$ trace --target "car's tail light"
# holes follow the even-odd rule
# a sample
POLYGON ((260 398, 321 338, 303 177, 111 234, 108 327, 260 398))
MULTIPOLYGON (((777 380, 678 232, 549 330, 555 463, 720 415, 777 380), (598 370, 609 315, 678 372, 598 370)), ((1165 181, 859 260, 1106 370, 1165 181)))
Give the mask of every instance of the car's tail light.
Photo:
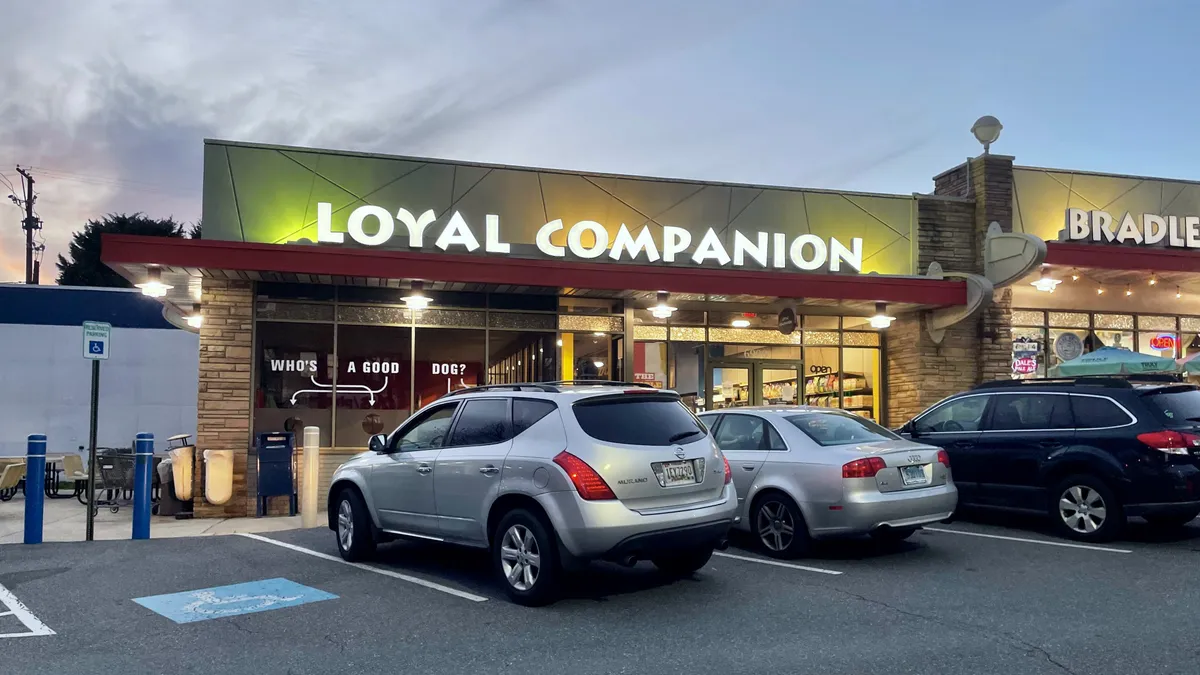
POLYGON ((729 484, 732 480, 732 473, 730 465, 726 457, 722 456, 724 464, 724 483, 729 484))
POLYGON ((1137 436, 1138 440, 1150 447, 1169 454, 1188 455, 1190 449, 1200 449, 1200 436, 1171 430, 1144 433, 1137 436))
POLYGON ((609 500, 616 499, 615 494, 599 474, 584 461, 568 452, 562 451, 552 460, 567 473, 580 496, 586 500, 609 500))
POLYGON ((869 478, 873 477, 880 471, 887 467, 883 459, 878 457, 870 457, 852 461, 843 465, 842 470, 842 474, 843 478, 869 478))
POLYGON ((944 450, 938 450, 936 457, 937 461, 943 465, 948 468, 950 467, 950 461, 948 453, 944 450))

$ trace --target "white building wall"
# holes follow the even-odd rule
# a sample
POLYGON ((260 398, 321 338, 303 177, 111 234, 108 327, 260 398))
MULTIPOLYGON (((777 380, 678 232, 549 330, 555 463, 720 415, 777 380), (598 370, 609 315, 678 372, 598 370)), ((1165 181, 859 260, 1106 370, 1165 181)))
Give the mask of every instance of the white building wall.
MULTIPOLYGON (((48 436, 48 455, 75 452, 88 445, 91 364, 82 357, 81 327, 75 326, 0 324, 0 456, 25 455, 27 434, 44 433, 48 436)), ((198 375, 198 335, 184 330, 139 328, 114 328, 110 342, 111 358, 101 362, 97 442, 100 447, 130 446, 136 432, 154 433, 157 449, 165 448, 165 439, 181 433, 196 434, 198 375)))

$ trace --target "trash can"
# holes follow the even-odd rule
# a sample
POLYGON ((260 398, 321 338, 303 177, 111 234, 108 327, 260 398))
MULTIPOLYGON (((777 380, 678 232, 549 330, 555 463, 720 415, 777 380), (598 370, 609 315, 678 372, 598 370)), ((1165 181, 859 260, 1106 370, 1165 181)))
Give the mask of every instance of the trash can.
POLYGON ((186 443, 190 436, 186 434, 181 434, 168 439, 168 454, 173 478, 175 498, 182 502, 191 501, 193 489, 194 446, 186 443))
POLYGON ((157 466, 157 473, 160 484, 159 499, 153 508, 153 514, 161 516, 177 516, 182 510, 182 503, 175 497, 176 492, 173 488, 173 474, 171 465, 173 461, 171 458, 166 458, 157 466))
POLYGON ((203 456, 205 463, 204 486, 206 501, 217 506, 228 502, 232 495, 233 471, 233 450, 205 450, 203 456))

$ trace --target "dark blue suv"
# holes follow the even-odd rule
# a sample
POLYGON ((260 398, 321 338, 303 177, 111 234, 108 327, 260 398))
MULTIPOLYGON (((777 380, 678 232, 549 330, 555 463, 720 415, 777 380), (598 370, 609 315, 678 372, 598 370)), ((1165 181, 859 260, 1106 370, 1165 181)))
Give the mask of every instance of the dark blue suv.
POLYGON ((1141 516, 1154 525, 1181 526, 1200 514, 1200 388, 1165 378, 1148 381, 1116 378, 1091 377, 1055 380, 1018 380, 987 383, 939 402, 900 428, 901 435, 944 448, 948 452, 961 506, 995 508, 1048 514, 1062 535, 1084 541, 1107 541, 1117 536, 1130 516, 1141 516))

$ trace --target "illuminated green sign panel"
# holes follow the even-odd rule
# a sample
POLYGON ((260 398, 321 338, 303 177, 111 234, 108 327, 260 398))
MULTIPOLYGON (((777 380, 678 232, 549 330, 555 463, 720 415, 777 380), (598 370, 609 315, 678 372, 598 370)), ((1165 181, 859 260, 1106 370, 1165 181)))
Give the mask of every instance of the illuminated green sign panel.
POLYGON ((844 273, 914 274, 915 202, 913 198, 597 175, 209 141, 205 148, 203 215, 206 239, 282 244, 299 243, 329 246, 605 262, 844 273))

